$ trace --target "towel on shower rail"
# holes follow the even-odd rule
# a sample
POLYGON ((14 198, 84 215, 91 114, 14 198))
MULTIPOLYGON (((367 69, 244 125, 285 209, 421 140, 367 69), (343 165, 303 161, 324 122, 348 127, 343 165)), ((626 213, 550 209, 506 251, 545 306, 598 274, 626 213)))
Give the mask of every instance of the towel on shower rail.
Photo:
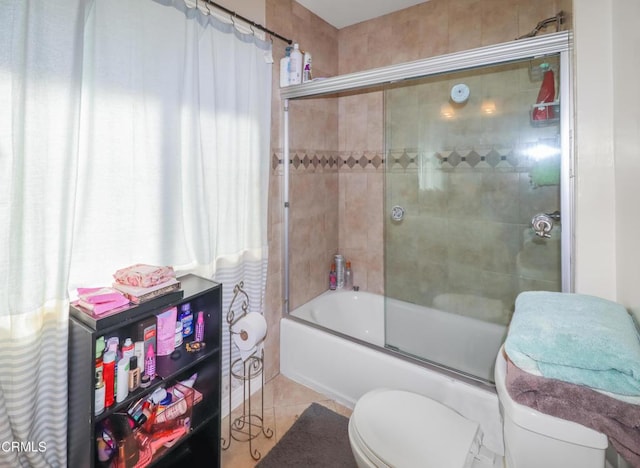
POLYGON ((640 468, 640 406, 624 402, 610 397, 586 387, 530 374, 520 369, 507 359, 506 387, 509 394, 516 402, 530 407, 540 412, 578 423, 605 434, 618 452, 635 468, 640 468))
POLYGON ((631 396, 640 396, 640 340, 633 320, 624 307, 611 301, 586 295, 537 291, 521 292, 516 301, 515 310, 505 343, 505 351, 515 365, 528 372, 617 394, 631 396))

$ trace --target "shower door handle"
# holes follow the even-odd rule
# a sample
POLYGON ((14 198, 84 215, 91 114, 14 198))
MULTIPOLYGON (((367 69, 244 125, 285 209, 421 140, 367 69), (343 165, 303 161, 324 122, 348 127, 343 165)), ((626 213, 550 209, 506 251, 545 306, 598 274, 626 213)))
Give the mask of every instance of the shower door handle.
POLYGON ((405 214, 405 210, 402 206, 396 205, 391 209, 391 219, 394 221, 399 222, 403 219, 405 214))

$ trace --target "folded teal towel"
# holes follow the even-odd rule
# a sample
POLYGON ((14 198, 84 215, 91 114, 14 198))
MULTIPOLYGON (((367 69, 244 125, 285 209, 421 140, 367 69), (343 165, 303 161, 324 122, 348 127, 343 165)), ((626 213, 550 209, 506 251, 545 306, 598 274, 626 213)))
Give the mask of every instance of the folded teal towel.
POLYGON ((547 377, 623 395, 640 395, 640 339, 632 318, 622 306, 607 300, 587 295, 547 292, 521 292, 516 301, 515 310, 505 343, 505 351, 515 365, 526 371, 547 377))

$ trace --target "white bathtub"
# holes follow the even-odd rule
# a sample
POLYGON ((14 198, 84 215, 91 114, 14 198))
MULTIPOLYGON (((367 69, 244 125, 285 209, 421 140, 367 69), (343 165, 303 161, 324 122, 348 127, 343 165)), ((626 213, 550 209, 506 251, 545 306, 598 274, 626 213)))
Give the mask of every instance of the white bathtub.
POLYGON ((386 317, 385 313, 385 297, 367 292, 335 291, 328 291, 290 313, 295 316, 347 335, 381 347, 385 347, 385 323, 386 325, 386 345, 406 353, 456 370, 487 381, 492 382, 495 357, 506 335, 506 326, 416 305, 391 298, 386 299, 386 317))
MULTIPOLYGON (((367 342, 362 344, 296 320, 283 318, 280 325, 281 331, 280 368, 285 376, 327 395, 350 407, 367 391, 381 387, 401 388, 423 394, 451 407, 466 417, 479 423, 483 429, 486 447, 498 454, 503 454, 502 431, 497 396, 492 387, 468 382, 443 371, 409 361, 380 348, 384 345, 384 297, 364 292, 353 293, 329 291, 293 311, 291 315, 367 342)), ((468 330, 459 330, 462 317, 417 307, 398 301, 390 300, 389 311, 395 321, 405 320, 404 325, 389 324, 387 333, 399 333, 416 341, 412 344, 402 346, 403 351, 421 356, 423 346, 444 354, 454 354, 464 367, 465 356, 471 351, 474 356, 486 360, 491 347, 470 344, 485 325, 500 326, 470 319, 473 326, 468 330), (424 320, 420 326, 415 322, 419 318, 424 320), (462 350, 452 349, 458 345, 462 350)), ((499 344, 490 359, 487 372, 492 372, 499 344)), ((499 330, 488 328, 501 338, 499 330)))

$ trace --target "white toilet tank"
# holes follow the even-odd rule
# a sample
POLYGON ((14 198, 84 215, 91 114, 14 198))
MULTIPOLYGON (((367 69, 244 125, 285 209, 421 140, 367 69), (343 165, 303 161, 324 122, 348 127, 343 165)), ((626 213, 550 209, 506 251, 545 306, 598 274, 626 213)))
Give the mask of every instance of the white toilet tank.
POLYGON ((605 450, 608 446, 607 437, 603 434, 579 424, 541 413, 529 407, 518 403, 511 399, 506 389, 506 362, 501 348, 496 361, 495 372, 495 379, 502 417, 505 448, 505 468, 605 468, 605 450))

